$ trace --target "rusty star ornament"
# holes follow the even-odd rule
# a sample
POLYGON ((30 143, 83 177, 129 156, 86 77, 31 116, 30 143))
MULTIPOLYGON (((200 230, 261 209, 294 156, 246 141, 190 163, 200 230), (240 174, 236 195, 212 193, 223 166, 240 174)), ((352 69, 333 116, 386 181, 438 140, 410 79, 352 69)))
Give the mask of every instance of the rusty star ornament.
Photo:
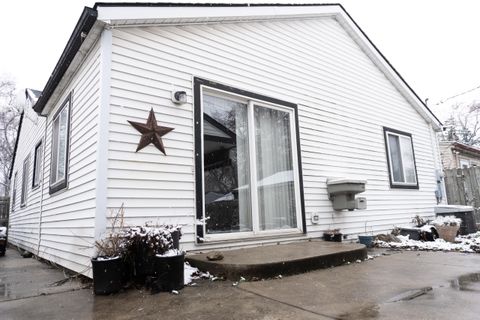
POLYGON ((151 108, 146 124, 140 123, 138 122, 128 121, 134 128, 142 134, 136 150, 136 153, 151 143, 165 155, 166 155, 165 149, 163 144, 162 137, 174 129, 174 128, 159 126, 158 127, 153 108, 151 108))

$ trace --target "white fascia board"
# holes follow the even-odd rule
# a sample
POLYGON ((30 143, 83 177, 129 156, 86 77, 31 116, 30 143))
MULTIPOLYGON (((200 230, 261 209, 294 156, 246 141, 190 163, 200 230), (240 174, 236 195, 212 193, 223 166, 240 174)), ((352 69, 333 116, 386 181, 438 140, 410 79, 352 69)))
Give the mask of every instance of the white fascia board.
POLYGON ((307 16, 318 16, 333 15, 338 13, 342 10, 339 5, 309 6, 247 6, 204 7, 198 6, 186 7, 182 6, 178 7, 167 7, 143 6, 137 7, 128 5, 116 7, 109 6, 103 7, 100 4, 97 8, 99 20, 109 22, 115 25, 115 21, 131 20, 132 22, 139 23, 140 21, 170 19, 178 21, 180 19, 203 19, 210 22, 216 19, 221 20, 238 18, 238 20, 258 19, 261 17, 272 19, 273 18, 283 18, 307 16))
POLYGON ((106 24, 97 20, 85 39, 82 44, 61 80, 56 87, 50 98, 46 104, 41 114, 43 116, 47 116, 50 112, 55 106, 58 102, 64 92, 63 92, 70 83, 77 71, 81 66, 83 62, 92 48, 98 40, 106 24))
POLYGON ((387 78, 399 91, 402 95, 426 121, 427 123, 431 124, 435 131, 442 131, 442 126, 438 119, 431 113, 423 103, 412 91, 405 82, 389 64, 376 48, 372 44, 350 17, 346 13, 342 11, 336 17, 337 20, 370 58, 377 67, 384 73, 387 78))

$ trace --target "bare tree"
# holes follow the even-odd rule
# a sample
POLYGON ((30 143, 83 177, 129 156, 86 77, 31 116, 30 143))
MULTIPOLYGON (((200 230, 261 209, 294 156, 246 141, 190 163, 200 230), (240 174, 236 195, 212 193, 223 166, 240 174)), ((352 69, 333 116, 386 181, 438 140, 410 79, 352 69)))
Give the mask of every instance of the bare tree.
POLYGON ((17 104, 16 93, 16 86, 13 80, 2 78, 0 81, 0 194, 3 193, 6 197, 9 193, 9 177, 13 156, 15 143, 21 110, 21 106, 17 104))
POLYGON ((473 101, 473 102, 465 105, 457 104, 452 107, 452 111, 450 116, 444 123, 447 129, 444 135, 444 138, 449 141, 456 141, 473 146, 480 146, 480 101, 473 101))

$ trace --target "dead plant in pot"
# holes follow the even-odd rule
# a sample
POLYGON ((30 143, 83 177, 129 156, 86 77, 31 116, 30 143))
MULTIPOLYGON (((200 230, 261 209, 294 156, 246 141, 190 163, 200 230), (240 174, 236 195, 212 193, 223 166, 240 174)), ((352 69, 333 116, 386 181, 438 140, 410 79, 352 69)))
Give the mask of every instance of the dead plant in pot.
POLYGON ((133 257, 134 263, 134 273, 136 281, 151 287, 152 292, 177 290, 183 288, 184 252, 178 249, 178 240, 181 236, 181 227, 170 225, 158 225, 154 226, 146 225, 146 226, 130 228, 125 233, 128 243, 129 251, 133 257))
POLYGON ((96 256, 91 259, 95 294, 108 294, 118 292, 127 280, 126 261, 127 246, 126 239, 123 232, 124 224, 124 210, 123 205, 115 212, 112 211, 110 219, 111 224, 101 239, 95 241, 96 256))
POLYGON ((454 216, 439 216, 431 222, 434 225, 439 237, 443 239, 448 242, 455 242, 455 238, 460 228, 461 223, 461 219, 454 216))

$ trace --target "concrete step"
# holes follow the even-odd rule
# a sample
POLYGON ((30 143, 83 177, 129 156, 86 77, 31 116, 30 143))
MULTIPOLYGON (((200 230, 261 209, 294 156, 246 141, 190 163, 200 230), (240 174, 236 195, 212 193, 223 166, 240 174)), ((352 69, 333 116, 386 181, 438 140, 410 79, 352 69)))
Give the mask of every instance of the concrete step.
POLYGON ((363 244, 349 243, 328 242, 320 240, 313 240, 313 241, 261 246, 257 247, 222 251, 224 258, 218 261, 209 261, 207 258, 208 252, 197 254, 189 255, 185 258, 191 265, 196 267, 203 271, 208 271, 212 274, 218 276, 222 276, 227 279, 236 281, 243 277, 249 280, 271 278, 282 274, 282 276, 301 273, 312 270, 331 267, 341 265, 347 262, 353 262, 359 259, 364 260, 367 256, 367 249, 363 244))

